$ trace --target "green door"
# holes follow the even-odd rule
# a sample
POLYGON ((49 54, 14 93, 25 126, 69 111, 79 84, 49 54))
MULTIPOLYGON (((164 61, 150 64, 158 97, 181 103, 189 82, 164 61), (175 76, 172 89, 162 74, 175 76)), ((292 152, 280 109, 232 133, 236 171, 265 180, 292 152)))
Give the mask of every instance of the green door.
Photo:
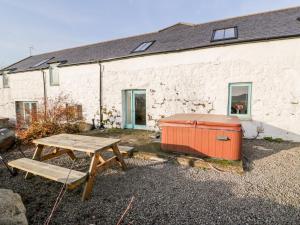
POLYGON ((145 90, 126 90, 125 93, 125 128, 127 128, 142 129, 146 127, 146 94, 145 90))

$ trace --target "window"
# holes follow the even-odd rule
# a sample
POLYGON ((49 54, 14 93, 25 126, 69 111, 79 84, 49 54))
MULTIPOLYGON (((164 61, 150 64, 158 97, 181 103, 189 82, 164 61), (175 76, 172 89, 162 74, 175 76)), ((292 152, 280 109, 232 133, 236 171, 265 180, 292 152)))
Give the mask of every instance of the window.
POLYGON ((32 68, 38 67, 47 62, 54 58, 53 56, 52 58, 48 58, 41 61, 32 66, 32 68))
POLYGON ((239 116, 241 118, 248 118, 248 120, 251 116, 251 101, 252 83, 233 83, 229 84, 229 97, 228 114, 231 115, 239 116))
POLYGON ((16 112, 17 124, 25 127, 29 125, 36 117, 37 115, 37 102, 18 101, 16 103, 16 112))
POLYGON ((9 79, 7 73, 4 72, 3 75, 3 88, 9 88, 9 79))
POLYGON ((82 106, 83 105, 75 104, 66 104, 67 114, 67 121, 74 120, 74 119, 77 120, 81 120, 83 119, 82 106))
POLYGON ((57 65, 50 65, 49 70, 50 82, 50 86, 58 86, 59 84, 59 67, 58 69, 57 65))
POLYGON ((218 41, 232 39, 236 39, 237 37, 237 27, 234 27, 230 28, 214 30, 213 32, 212 41, 218 41))
POLYGON ((140 44, 137 48, 136 48, 131 52, 142 52, 147 50, 155 41, 151 41, 149 42, 144 42, 140 44))

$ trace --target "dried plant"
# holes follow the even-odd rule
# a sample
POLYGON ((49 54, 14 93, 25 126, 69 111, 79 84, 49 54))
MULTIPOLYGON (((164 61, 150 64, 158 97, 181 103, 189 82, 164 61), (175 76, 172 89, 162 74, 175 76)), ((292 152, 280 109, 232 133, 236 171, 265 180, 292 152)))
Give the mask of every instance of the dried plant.
POLYGON ((46 106, 44 107, 39 107, 35 110, 31 112, 27 112, 27 114, 31 115, 30 123, 21 119, 18 120, 16 132, 18 137, 23 144, 30 144, 32 140, 49 136, 61 133, 74 133, 79 132, 79 124, 78 122, 83 120, 81 113, 82 112, 78 112, 78 105, 74 104, 67 95, 60 94, 59 96, 53 99, 47 99, 46 104, 42 102, 41 106, 46 106))

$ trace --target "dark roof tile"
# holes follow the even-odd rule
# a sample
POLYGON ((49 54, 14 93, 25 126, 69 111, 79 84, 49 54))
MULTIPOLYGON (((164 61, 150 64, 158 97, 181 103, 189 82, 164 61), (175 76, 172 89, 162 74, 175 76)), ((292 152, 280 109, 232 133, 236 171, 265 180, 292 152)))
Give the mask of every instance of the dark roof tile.
POLYGON ((156 32, 130 37, 78 47, 32 56, 16 63, 4 69, 16 69, 12 72, 18 72, 36 69, 48 68, 48 64, 43 64, 36 68, 32 68, 32 66, 45 59, 54 57, 50 62, 66 61, 64 65, 78 64, 83 63, 127 57, 138 55, 143 55, 153 53, 159 53, 203 47, 207 47, 227 43, 236 43, 254 40, 262 40, 276 38, 281 38, 300 35, 300 23, 297 19, 300 15, 300 6, 292 8, 250 15, 211 22, 196 25, 190 24, 179 23, 156 32), (225 41, 211 42, 212 32, 216 29, 228 28, 238 26, 238 38, 225 41), (137 53, 132 53, 132 50, 136 48, 140 43, 155 40, 155 42, 150 48, 143 52, 137 53))

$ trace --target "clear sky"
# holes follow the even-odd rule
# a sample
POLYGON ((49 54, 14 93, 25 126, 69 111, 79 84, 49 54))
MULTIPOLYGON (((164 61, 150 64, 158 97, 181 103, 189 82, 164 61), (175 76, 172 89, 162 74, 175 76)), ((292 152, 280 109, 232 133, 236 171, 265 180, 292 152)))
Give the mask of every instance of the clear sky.
POLYGON ((129 36, 142 33, 155 31, 179 22, 199 23, 236 16, 294 6, 300 6, 300 0, 0 0, 0 26, 1 30, 0 41, 0 67, 8 65, 29 55, 29 47, 33 46, 32 54, 39 54, 44 52, 88 44, 106 40, 129 36))

